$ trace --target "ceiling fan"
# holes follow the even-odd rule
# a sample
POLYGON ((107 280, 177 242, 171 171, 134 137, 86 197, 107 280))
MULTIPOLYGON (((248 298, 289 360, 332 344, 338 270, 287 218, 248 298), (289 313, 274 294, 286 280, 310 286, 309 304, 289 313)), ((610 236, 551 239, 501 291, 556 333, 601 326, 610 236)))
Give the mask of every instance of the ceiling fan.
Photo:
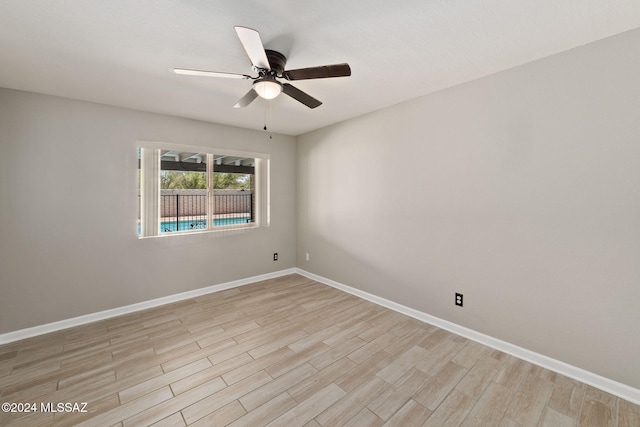
POLYGON ((290 70, 285 70, 286 58, 282 53, 264 48, 258 31, 253 29, 235 25, 235 30, 252 64, 252 70, 258 74, 256 78, 246 74, 240 74, 175 68, 174 72, 178 74, 239 79, 248 79, 253 80, 253 86, 237 103, 234 107, 239 108, 246 107, 258 96, 267 99, 274 99, 282 92, 310 108, 315 108, 323 104, 305 92, 288 83, 282 83, 277 79, 284 79, 288 81, 310 79, 351 76, 350 66, 346 63, 320 66, 290 70))

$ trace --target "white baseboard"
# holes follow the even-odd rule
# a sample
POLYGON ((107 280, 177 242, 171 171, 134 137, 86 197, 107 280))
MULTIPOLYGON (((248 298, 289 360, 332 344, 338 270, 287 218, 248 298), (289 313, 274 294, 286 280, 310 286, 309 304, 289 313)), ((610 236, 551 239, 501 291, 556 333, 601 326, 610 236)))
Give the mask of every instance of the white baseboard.
POLYGON ((555 359, 509 343, 456 324, 363 291, 318 275, 296 268, 295 273, 343 291, 392 310, 456 334, 524 360, 602 390, 636 404, 640 405, 640 390, 604 377, 555 359))
POLYGON ((295 268, 287 269, 224 283, 168 296, 125 306, 89 314, 64 320, 6 333, 0 335, 0 344, 4 344, 56 331, 86 324, 122 315, 179 301, 207 294, 212 293, 282 276, 297 273, 295 268))

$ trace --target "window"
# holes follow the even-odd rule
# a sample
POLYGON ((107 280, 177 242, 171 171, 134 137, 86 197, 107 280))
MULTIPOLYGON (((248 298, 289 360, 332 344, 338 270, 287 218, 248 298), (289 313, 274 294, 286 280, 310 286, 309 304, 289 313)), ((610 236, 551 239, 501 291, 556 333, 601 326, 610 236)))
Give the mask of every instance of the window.
POLYGON ((260 154, 151 143, 138 147, 139 168, 138 175, 139 201, 138 232, 139 237, 146 237, 194 232, 250 228, 267 225, 269 221, 268 155, 260 154))

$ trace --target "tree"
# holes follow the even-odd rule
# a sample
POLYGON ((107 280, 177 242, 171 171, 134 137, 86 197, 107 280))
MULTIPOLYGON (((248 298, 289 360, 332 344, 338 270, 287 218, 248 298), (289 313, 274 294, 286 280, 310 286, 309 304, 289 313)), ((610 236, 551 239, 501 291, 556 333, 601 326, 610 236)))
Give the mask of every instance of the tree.
POLYGON ((190 172, 168 171, 163 170, 160 175, 161 187, 163 189, 207 189, 207 184, 206 173, 202 172, 190 172))
POLYGON ((214 189, 229 189, 250 190, 250 175, 245 174, 229 173, 214 173, 213 186, 214 189))
MULTIPOLYGON (((207 189, 207 182, 206 173, 202 172, 192 172, 170 171, 163 170, 160 175, 161 189, 207 189)), ((246 174, 228 173, 214 173, 213 184, 213 189, 227 189, 250 190, 250 175, 246 174)))

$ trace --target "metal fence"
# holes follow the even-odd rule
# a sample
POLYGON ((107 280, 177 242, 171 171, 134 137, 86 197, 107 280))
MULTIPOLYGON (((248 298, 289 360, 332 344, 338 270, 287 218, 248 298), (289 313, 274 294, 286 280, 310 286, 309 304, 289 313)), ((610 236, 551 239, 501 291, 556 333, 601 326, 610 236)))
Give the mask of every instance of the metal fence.
MULTIPOLYGON (((203 229, 207 229, 207 194, 171 194, 160 196, 161 232, 170 232, 203 229)), ((250 223, 254 221, 253 193, 244 191, 242 194, 214 194, 214 211, 212 216, 215 226, 250 223)))

